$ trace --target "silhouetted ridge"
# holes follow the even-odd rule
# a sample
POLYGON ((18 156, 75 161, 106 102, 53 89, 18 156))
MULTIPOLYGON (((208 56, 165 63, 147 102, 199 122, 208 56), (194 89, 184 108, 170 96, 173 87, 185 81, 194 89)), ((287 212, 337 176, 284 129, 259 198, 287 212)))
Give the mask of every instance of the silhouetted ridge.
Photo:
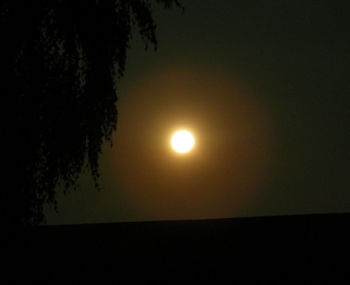
POLYGON ((350 213, 284 216, 255 217, 224 219, 140 222, 50 226, 43 226, 26 232, 24 249, 11 256, 26 266, 27 275, 35 281, 39 277, 54 283, 65 282, 72 279, 78 281, 105 281, 122 280, 142 282, 159 282, 163 280, 181 282, 188 280, 201 281, 211 280, 216 282, 226 280, 247 280, 256 282, 263 278, 268 280, 283 281, 288 283, 299 282, 302 275, 306 274, 306 281, 314 280, 329 281, 348 271, 338 271, 347 252, 350 235, 349 227, 350 213), (36 268, 41 268, 40 275, 36 275, 36 268), (39 262, 31 263, 33 255, 39 262))

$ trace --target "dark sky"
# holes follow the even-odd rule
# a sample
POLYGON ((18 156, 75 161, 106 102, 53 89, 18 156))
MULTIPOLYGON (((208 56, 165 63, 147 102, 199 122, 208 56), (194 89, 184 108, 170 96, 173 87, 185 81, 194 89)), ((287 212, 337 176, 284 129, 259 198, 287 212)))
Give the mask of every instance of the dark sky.
POLYGON ((343 1, 224 1, 183 1, 186 11, 153 9, 158 28, 158 50, 145 52, 140 39, 135 33, 128 56, 126 74, 119 86, 119 119, 112 149, 107 145, 100 160, 102 192, 96 192, 87 173, 82 176, 80 189, 65 196, 59 195, 59 215, 52 210, 47 210, 47 223, 53 224, 206 218, 340 212, 350 212, 350 127, 350 21, 343 1), (178 156, 169 150, 169 137, 178 127, 193 130, 197 143, 195 149, 187 156, 178 156))

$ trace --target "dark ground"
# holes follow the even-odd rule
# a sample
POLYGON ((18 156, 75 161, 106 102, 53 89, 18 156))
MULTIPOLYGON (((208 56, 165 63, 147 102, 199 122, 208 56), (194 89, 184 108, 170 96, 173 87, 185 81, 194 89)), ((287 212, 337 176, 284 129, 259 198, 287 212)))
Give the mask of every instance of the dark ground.
POLYGON ((11 243, 7 248, 8 255, 5 270, 10 281, 24 281, 26 285, 42 281, 46 284, 65 284, 69 283, 82 284, 86 282, 102 284, 131 284, 136 282, 140 284, 181 284, 186 283, 199 284, 206 282, 213 284, 302 284, 350 284, 350 258, 349 254, 350 230, 350 214, 317 214, 305 215, 222 219, 216 220, 147 222, 54 226, 44 226, 23 232, 12 238, 11 243))

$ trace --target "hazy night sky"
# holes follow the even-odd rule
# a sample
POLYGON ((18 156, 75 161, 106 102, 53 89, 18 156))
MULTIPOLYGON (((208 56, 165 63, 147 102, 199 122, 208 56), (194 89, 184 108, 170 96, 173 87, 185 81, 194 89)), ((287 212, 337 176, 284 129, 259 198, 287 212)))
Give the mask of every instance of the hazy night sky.
POLYGON ((135 32, 128 55, 126 73, 119 86, 118 103, 119 117, 113 148, 105 146, 100 162, 102 192, 97 192, 87 174, 82 177, 80 190, 59 196, 59 215, 52 210, 47 210, 47 223, 54 224, 108 222, 150 220, 186 219, 314 213, 350 212, 350 31, 350 21, 344 1, 224 1, 195 0, 183 2, 186 11, 153 9, 158 28, 158 50, 145 52, 141 41, 135 32), (192 130, 197 142, 193 151, 186 156, 179 156, 170 150, 169 141, 172 131, 182 127, 192 130))

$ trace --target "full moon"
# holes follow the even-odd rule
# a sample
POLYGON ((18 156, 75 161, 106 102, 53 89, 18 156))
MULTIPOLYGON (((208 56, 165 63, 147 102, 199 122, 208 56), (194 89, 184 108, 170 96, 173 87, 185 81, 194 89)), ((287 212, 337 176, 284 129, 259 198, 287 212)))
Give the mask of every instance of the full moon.
POLYGON ((184 130, 180 130, 176 132, 175 132, 172 137, 171 140, 171 145, 175 152, 180 153, 186 153, 190 151, 193 147, 195 143, 195 141, 193 135, 188 131, 184 130))

